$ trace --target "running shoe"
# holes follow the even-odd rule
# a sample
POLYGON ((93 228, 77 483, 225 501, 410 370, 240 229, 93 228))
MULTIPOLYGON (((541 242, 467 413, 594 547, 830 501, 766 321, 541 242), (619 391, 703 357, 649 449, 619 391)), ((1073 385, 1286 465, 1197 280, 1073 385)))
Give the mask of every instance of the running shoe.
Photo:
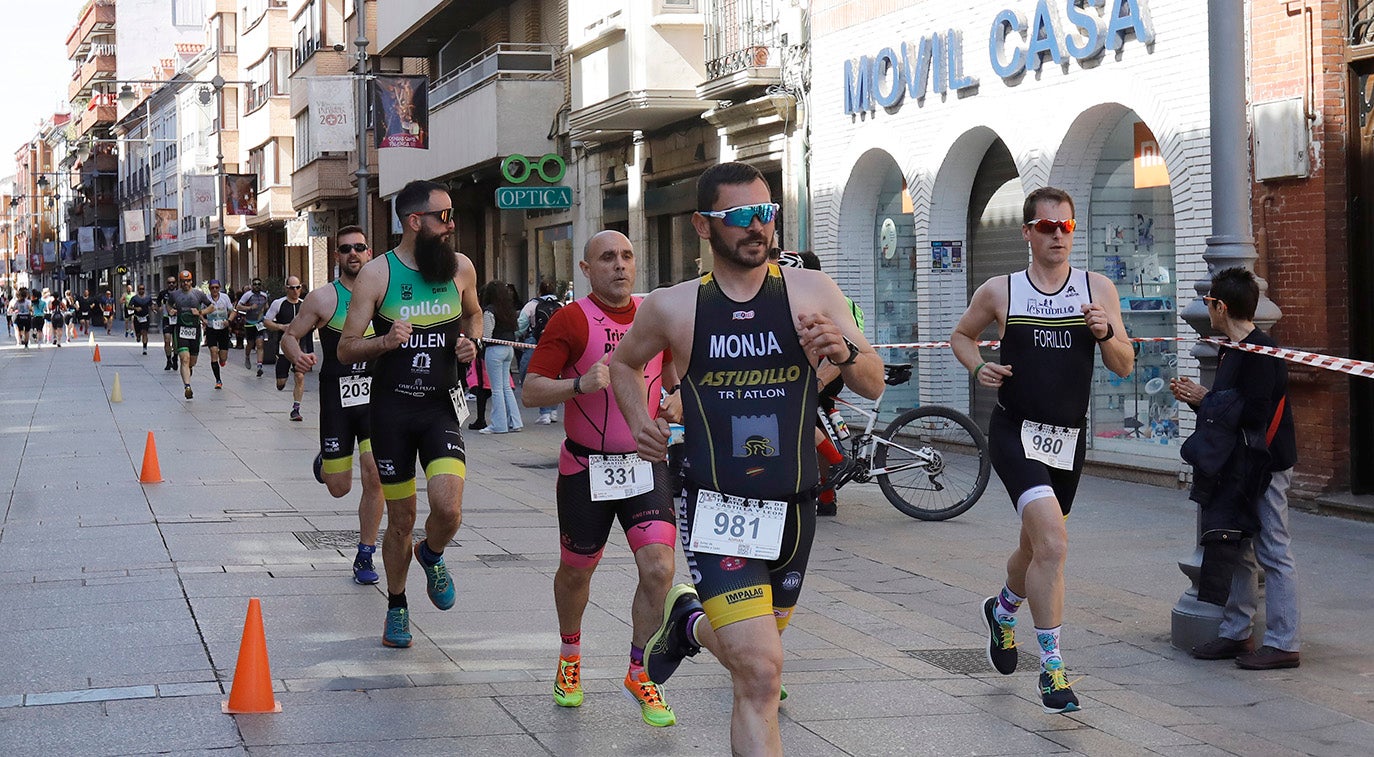
POLYGON ((675 712, 666 704, 658 685, 650 681, 646 672, 640 672, 636 681, 628 672, 623 682, 627 696, 639 704, 643 721, 650 726, 659 727, 671 726, 676 724, 675 712))
POLYGON ((304 420, 298 408, 293 408, 290 414, 290 420, 298 422, 304 420))
POLYGON ((252 363, 249 354, 245 353, 244 359, 245 365, 245 369, 252 370, 252 363))
POLYGON ((420 547, 424 541, 415 543, 413 550, 416 559, 425 574, 427 594, 434 605, 441 610, 447 610, 452 608, 455 602, 455 591, 442 556, 432 565, 427 565, 420 555, 420 547))
POLYGON ((1056 714, 1077 711, 1081 709, 1077 698, 1066 679, 1066 671, 1061 660, 1051 659, 1049 663, 1042 668, 1039 678, 1039 686, 1044 712, 1051 714, 1056 714))
POLYGON ((216 381, 215 388, 217 390, 221 390, 222 388, 222 382, 220 381, 216 381))
POLYGON ((780 694, 779 701, 785 701, 789 696, 785 686, 780 684, 780 694))
POLYGON ((193 391, 191 386, 187 383, 184 390, 184 395, 186 399, 193 399, 193 391))
POLYGON ((263 375, 263 369, 260 365, 257 370, 256 375, 258 377, 262 377, 263 375))
POLYGON ((986 599, 982 606, 982 618, 989 634, 987 649, 987 658, 991 666, 998 672, 1004 675, 1010 675, 1016 670, 1018 658, 1014 636, 1015 617, 1000 621, 996 617, 994 611, 998 599, 994 596, 986 599))
POLYGON ((695 589, 691 585, 677 584, 670 589, 665 599, 663 623, 651 637, 647 645, 644 659, 645 669, 651 681, 658 684, 665 683, 672 675, 685 657, 693 656, 700 651, 700 646, 689 642, 685 625, 687 618, 695 612, 703 610, 695 589))
POLYGON ((323 465, 322 453, 317 453, 312 464, 312 470, 316 481, 321 484, 325 483, 322 474, 322 463, 323 465))
POLYGON ((412 643, 412 636, 410 632, 408 608, 397 607, 388 609, 382 642, 384 646, 398 648, 409 648, 412 643))
POLYGON ((352 567, 353 575, 355 583, 362 585, 376 585, 379 581, 379 576, 374 567, 372 556, 359 553, 356 557, 352 567))
POLYGON ((554 700, 557 705, 563 707, 578 707, 584 702, 584 695, 580 679, 580 655, 575 655, 570 658, 560 657, 553 689, 554 700))

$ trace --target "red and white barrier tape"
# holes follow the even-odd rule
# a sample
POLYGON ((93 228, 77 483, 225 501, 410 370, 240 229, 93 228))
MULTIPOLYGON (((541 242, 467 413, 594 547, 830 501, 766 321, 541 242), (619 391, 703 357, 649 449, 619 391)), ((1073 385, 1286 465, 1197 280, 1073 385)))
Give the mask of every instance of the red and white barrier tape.
MULTIPOLYGON (((1295 350, 1232 342, 1214 338, 1176 337, 1137 337, 1129 340, 1136 343, 1197 341, 1281 358, 1291 362, 1362 377, 1374 377, 1374 362, 1337 357, 1295 350)), ((876 349, 921 349, 950 347, 948 341, 871 345, 876 349)), ((978 346, 996 349, 1000 346, 1000 341, 977 341, 978 346)))

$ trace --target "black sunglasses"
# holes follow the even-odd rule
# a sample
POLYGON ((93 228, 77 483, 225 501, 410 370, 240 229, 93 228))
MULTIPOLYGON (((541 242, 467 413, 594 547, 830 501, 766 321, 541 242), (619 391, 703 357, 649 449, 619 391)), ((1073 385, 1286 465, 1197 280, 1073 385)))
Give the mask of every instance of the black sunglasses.
POLYGON ((418 211, 410 215, 435 216, 441 223, 448 224, 451 220, 453 210, 451 207, 440 210, 426 211, 418 211))
POLYGON ((349 254, 356 251, 356 252, 361 253, 368 251, 369 247, 366 243, 358 243, 354 244, 339 244, 336 251, 340 254, 349 254))
POLYGON ((293 290, 302 288, 302 285, 286 285, 287 290, 288 289, 293 289, 293 290))

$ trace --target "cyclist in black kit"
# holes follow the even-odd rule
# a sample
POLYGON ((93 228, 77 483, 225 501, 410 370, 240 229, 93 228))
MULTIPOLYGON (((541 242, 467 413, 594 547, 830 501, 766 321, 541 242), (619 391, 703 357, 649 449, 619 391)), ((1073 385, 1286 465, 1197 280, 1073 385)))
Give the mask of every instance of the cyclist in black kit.
POLYGON ((1067 551, 1066 520, 1078 485, 1086 447, 1086 418, 1095 356, 1100 349, 1104 366, 1123 378, 1133 371, 1134 354, 1123 324, 1116 287, 1103 275, 1074 268, 1069 263, 1075 225, 1073 199, 1063 190, 1047 187, 1033 191, 1024 201, 1022 233, 1030 248, 1031 262, 1027 270, 990 279, 979 287, 950 339, 954 354, 981 385, 998 389, 998 403, 993 412, 988 436, 991 461, 1021 517, 1020 543, 1007 563, 1007 580, 1000 594, 984 601, 981 615, 989 631, 988 659, 997 671, 1007 676, 1016 670, 1015 611, 1029 597, 1042 664, 1039 687, 1045 712, 1058 713, 1081 709, 1068 683, 1059 643, 1064 594, 1063 568, 1067 551), (982 361, 976 342, 983 330, 996 321, 1001 331, 1000 363, 982 361))

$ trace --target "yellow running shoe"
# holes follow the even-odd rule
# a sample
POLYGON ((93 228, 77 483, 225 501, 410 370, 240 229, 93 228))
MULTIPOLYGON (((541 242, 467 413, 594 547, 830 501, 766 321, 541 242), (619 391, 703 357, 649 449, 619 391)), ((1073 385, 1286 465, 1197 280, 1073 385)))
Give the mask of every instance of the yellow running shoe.
POLYGON ((666 703, 658 685, 651 681, 646 672, 640 671, 638 680, 632 679, 628 671, 623 683, 627 696, 640 705, 642 718, 646 724, 657 727, 664 727, 676 725, 675 713, 666 703))
POLYGON ((583 703, 584 695, 580 680, 580 654, 569 658, 560 657, 553 689, 553 694, 556 704, 563 707, 578 707, 583 703))

